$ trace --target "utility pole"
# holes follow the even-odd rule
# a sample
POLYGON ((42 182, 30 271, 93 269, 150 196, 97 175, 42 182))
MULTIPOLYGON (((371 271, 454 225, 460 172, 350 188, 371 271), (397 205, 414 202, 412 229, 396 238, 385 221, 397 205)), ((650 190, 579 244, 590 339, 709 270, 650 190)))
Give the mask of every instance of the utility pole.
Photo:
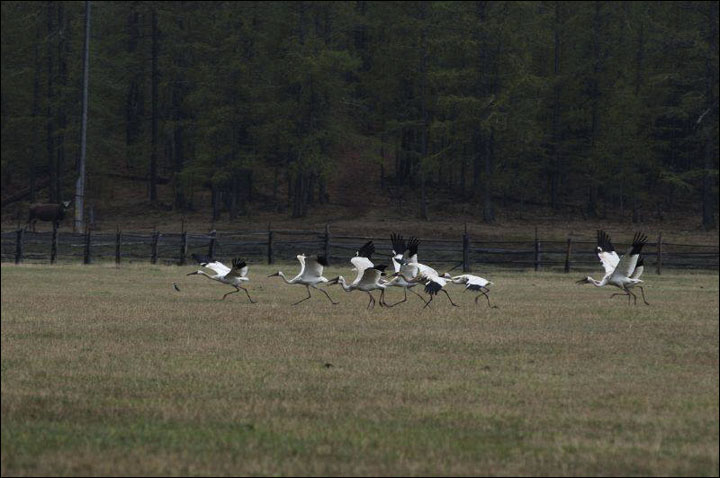
POLYGON ((83 70, 83 87, 82 110, 81 148, 80 159, 78 167, 78 176, 76 184, 75 207, 74 232, 82 232, 84 229, 84 201, 85 179, 86 147, 87 125, 89 66, 90 17, 90 0, 85 0, 85 34, 84 47, 83 70))

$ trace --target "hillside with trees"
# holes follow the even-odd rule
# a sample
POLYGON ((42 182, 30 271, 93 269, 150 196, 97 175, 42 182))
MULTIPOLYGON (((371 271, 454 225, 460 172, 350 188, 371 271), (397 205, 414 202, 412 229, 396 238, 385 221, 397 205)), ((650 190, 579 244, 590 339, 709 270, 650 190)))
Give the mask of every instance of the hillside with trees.
MULTIPOLYGON (((568 219, 628 218, 634 222, 672 212, 688 216, 707 230, 716 229, 718 202, 718 2, 154 2, 109 2, 91 2, 86 204, 98 214, 127 206, 235 219, 253 212, 305 219, 328 205, 347 213, 376 204, 402 203, 420 220, 448 213, 447 203, 485 223, 493 223, 504 212, 539 206, 568 219)), ((2 190, 4 218, 28 202, 71 200, 75 194, 80 143, 85 2, 2 2, 2 190)))

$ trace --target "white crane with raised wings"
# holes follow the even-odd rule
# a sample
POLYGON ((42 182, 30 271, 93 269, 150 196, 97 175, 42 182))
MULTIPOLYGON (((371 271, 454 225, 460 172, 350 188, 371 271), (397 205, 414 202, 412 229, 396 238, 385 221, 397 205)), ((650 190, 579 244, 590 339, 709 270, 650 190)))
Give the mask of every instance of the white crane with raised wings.
POLYGON ((605 270, 605 276, 599 281, 589 276, 576 282, 580 284, 589 283, 599 287, 611 285, 624 291, 620 293, 615 293, 611 297, 618 295, 628 296, 628 304, 632 296, 636 305, 637 297, 630 289, 637 286, 641 291, 643 300, 646 305, 651 305, 646 301, 643 287, 639 285, 645 281, 639 279, 644 269, 644 262, 640 256, 641 251, 647 240, 647 236, 641 233, 636 233, 631 246, 625 255, 619 257, 615 251, 609 235, 601 230, 597 230, 597 254, 605 270))
POLYGON ((372 255, 375 251, 375 247, 372 240, 364 244, 356 253, 355 257, 350 259, 351 264, 355 267, 351 270, 357 272, 356 278, 353 280, 352 284, 358 284, 362 278, 363 273, 366 269, 374 267, 374 264, 371 259, 372 255))
POLYGON ((404 298, 394 304, 387 306, 393 306, 407 301, 407 291, 409 290, 416 295, 427 305, 428 302, 419 294, 411 289, 419 283, 417 282, 409 282, 405 277, 413 278, 417 275, 419 268, 412 264, 417 264, 417 253, 419 242, 417 238, 411 236, 407 242, 400 234, 392 233, 391 239, 393 250, 393 255, 391 259, 395 273, 393 279, 387 282, 387 286, 396 287, 402 287, 404 291, 404 298))
POLYGON ((448 281, 444 278, 439 276, 435 270, 422 264, 416 263, 409 263, 402 266, 400 272, 396 273, 398 277, 403 277, 403 279, 409 283, 420 283, 425 285, 424 291, 431 297, 423 308, 428 307, 436 294, 441 291, 446 294, 447 298, 454 307, 460 307, 453 302, 448 293, 444 288, 448 281), (418 271, 414 277, 410 277, 405 274, 405 270, 402 269, 406 267, 413 267, 418 271))
MULTIPOLYGON (((205 256, 200 256, 192 253, 192 257, 199 262, 202 267, 212 270, 214 274, 209 274, 201 269, 186 275, 202 275, 216 281, 233 286, 236 290, 226 293, 221 300, 224 300, 226 296, 240 291, 241 290, 245 291, 251 303, 256 303, 252 299, 247 289, 240 285, 244 282, 249 281, 247 275, 248 271, 248 267, 244 261, 238 258, 233 259, 232 263, 233 267, 230 268, 218 261, 209 258, 205 256)), ((179 290, 176 285, 176 290, 179 290)))
POLYGON ((333 284, 340 284, 346 292, 350 292, 356 290, 367 292, 370 298, 367 308, 369 309, 374 308, 375 300, 371 292, 374 290, 380 290, 379 304, 382 306, 391 307, 384 301, 384 295, 387 284, 380 279, 384 273, 385 265, 374 267, 370 267, 363 270, 362 275, 358 281, 354 281, 350 284, 347 283, 343 276, 339 276, 328 283, 333 284))
POLYGON ((351 258, 350 261, 354 266, 352 271, 357 271, 357 276, 349 285, 343 276, 339 276, 329 281, 328 285, 340 284, 346 292, 350 292, 354 290, 359 290, 369 293, 370 300, 367 309, 374 307, 375 300, 371 293, 374 290, 381 290, 379 305, 391 307, 384 301, 384 292, 387 285, 382 279, 386 265, 375 266, 372 261, 372 254, 376 251, 372 241, 367 241, 356 253, 355 257, 351 258))
POLYGON ((324 266, 329 265, 326 256, 318 256, 308 257, 301 253, 297 258, 301 266, 300 272, 292 279, 288 279, 281 270, 267 277, 281 276, 287 284, 300 284, 305 285, 309 296, 291 305, 296 305, 311 298, 310 287, 318 290, 325 294, 334 306, 339 302, 334 302, 326 291, 317 287, 318 283, 327 283, 328 279, 322 276, 324 266))

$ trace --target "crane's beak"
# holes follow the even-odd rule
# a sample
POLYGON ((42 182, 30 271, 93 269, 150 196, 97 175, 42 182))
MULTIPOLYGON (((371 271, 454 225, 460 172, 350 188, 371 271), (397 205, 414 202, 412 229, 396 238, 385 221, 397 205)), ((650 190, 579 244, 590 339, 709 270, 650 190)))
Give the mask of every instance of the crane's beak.
POLYGON ((270 277, 279 276, 279 272, 272 274, 266 277, 270 277))
POLYGON ((196 271, 186 274, 186 276, 193 275, 199 274, 198 273, 198 271, 196 271))
POLYGON ((576 281, 576 284, 581 284, 588 283, 587 279, 583 279, 576 281))

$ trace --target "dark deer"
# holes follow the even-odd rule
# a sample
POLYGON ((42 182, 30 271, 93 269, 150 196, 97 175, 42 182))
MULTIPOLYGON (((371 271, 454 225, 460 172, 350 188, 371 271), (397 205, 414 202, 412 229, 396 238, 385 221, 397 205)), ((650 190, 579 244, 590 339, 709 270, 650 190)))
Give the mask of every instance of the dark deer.
POLYGON ((65 211, 70 207, 70 201, 64 201, 60 204, 46 204, 40 203, 31 205, 29 211, 29 216, 26 230, 32 222, 32 229, 35 233, 35 226, 38 219, 44 221, 52 222, 55 225, 59 225, 65 216, 65 211))

